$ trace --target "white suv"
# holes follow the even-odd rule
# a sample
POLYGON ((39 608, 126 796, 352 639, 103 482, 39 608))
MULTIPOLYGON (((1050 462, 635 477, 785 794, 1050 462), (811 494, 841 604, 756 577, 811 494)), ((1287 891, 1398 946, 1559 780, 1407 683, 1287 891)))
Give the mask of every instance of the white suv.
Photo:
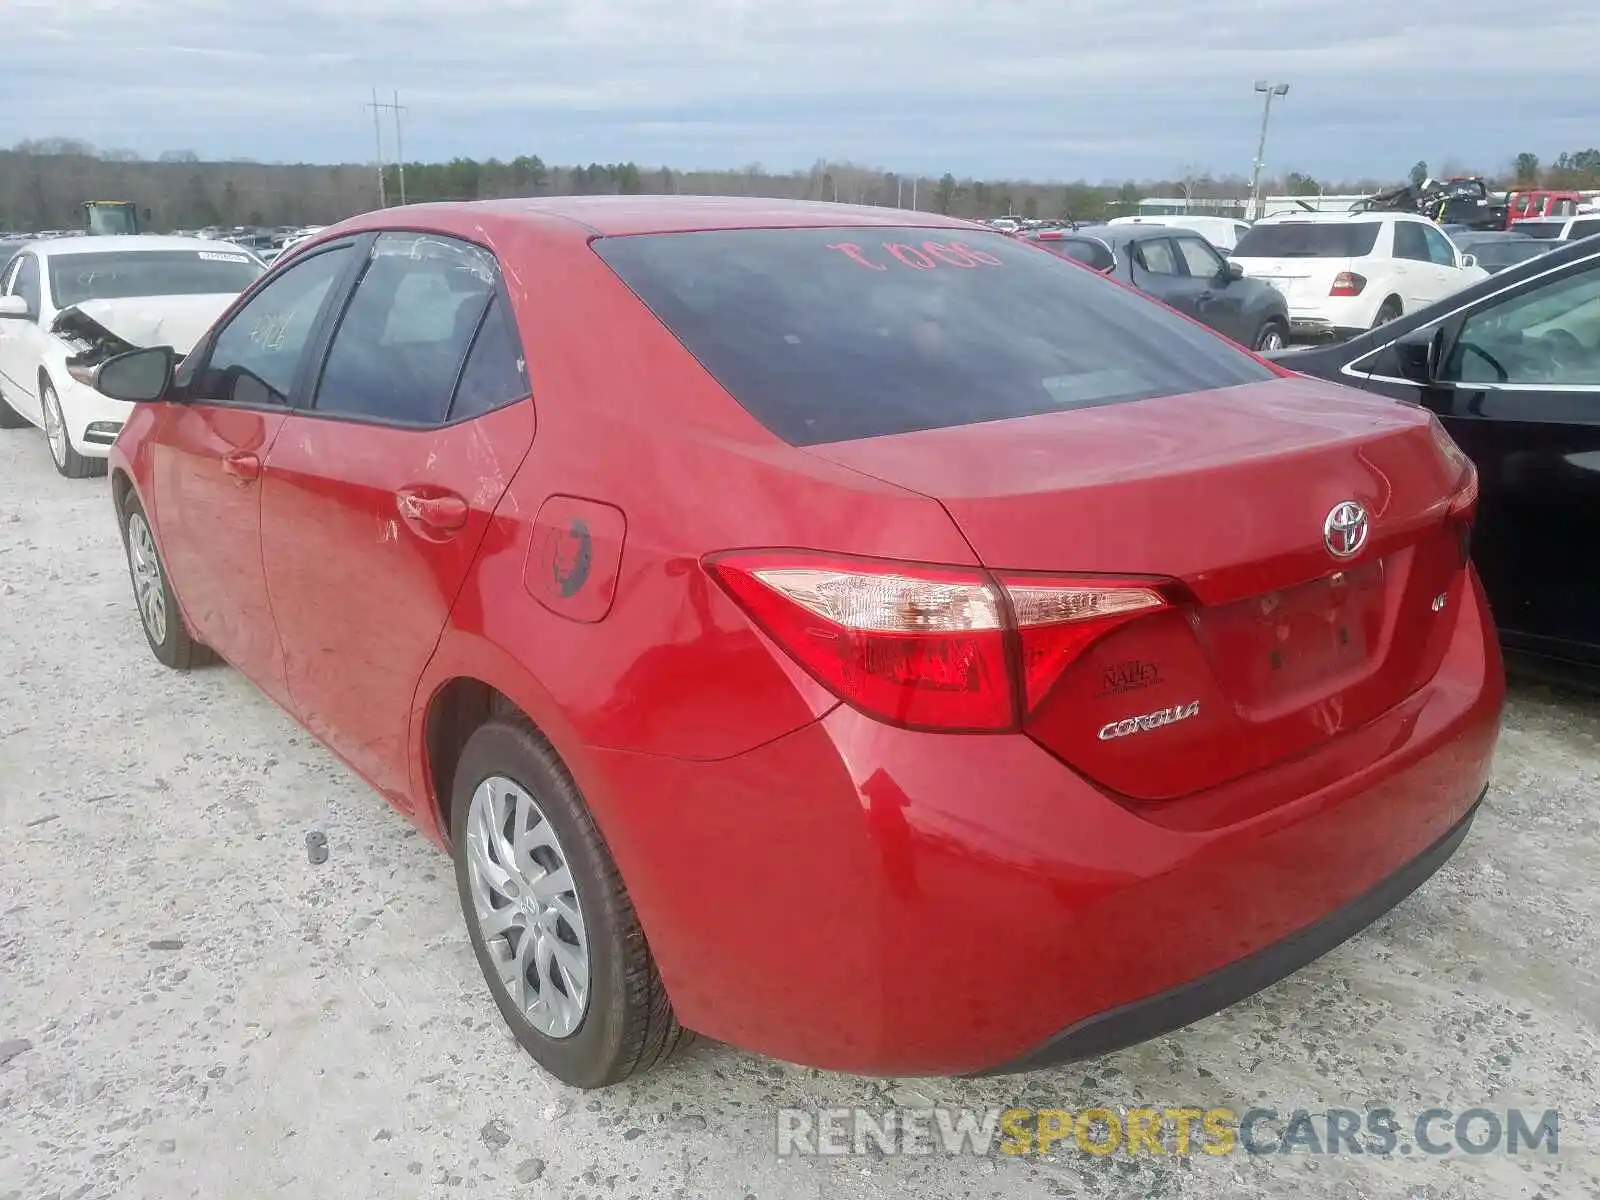
POLYGON ((1470 254, 1463 254, 1436 224, 1419 215, 1392 212, 1324 213, 1305 212, 1270 216, 1255 223, 1230 254, 1247 275, 1277 287, 1288 304, 1292 337, 1300 340, 1351 337, 1442 298, 1488 275, 1470 254))

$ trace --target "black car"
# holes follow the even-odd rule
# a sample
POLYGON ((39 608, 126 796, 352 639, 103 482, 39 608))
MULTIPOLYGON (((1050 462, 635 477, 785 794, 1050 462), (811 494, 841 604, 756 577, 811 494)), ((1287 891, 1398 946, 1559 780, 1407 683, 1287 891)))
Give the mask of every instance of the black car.
POLYGON ((1508 231, 1466 231, 1451 234, 1451 239, 1463 252, 1472 254, 1480 267, 1492 275, 1507 268, 1537 257, 1553 249, 1559 243, 1508 231))
POLYGON ((1242 269, 1228 260, 1200 234, 1179 227, 1133 224, 1096 226, 1091 229, 1029 231, 1021 235, 1062 257, 1073 259, 1141 290, 1245 346, 1259 350, 1277 350, 1286 344, 1290 323, 1283 295, 1268 284, 1244 278, 1242 269))
POLYGON ((1477 466, 1481 496, 1472 550, 1512 666, 1594 687, 1600 685, 1600 238, 1565 244, 1342 344, 1272 355, 1284 367, 1428 407, 1477 466))

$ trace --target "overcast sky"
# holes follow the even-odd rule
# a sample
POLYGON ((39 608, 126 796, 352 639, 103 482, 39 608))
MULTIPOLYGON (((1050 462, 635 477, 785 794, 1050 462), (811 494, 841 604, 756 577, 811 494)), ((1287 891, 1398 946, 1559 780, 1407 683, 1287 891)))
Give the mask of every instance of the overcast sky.
POLYGON ((539 155, 549 163, 632 160, 644 166, 802 168, 821 156, 913 173, 1044 179, 1170 177, 1181 168, 1248 174, 1261 113, 1255 78, 1289 81, 1291 94, 1274 105, 1266 169, 1336 177, 1401 177, 1417 159, 1494 171, 1524 148, 1545 158, 1600 142, 1600 7, 1584 3, 1525 6, 1498 0, 1209 0, 1071 0, 342 0, 0 0, 7 54, 0 78, 0 143, 59 135, 153 155, 169 148, 271 161, 370 161, 374 154, 370 88, 401 93, 407 159, 539 155))

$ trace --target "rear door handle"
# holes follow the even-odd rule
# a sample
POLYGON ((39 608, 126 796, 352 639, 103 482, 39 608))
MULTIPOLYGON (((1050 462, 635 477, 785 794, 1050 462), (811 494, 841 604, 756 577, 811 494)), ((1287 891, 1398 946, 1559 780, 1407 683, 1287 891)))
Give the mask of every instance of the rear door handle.
POLYGON ((469 507, 465 499, 454 493, 427 495, 417 491, 405 490, 397 494, 398 511, 408 520, 420 524, 436 531, 449 532, 458 531, 466 525, 469 514, 469 507))
POLYGON ((261 464, 259 457, 253 453, 238 451, 224 455, 222 462, 223 469, 241 482, 248 482, 256 480, 260 476, 261 464))

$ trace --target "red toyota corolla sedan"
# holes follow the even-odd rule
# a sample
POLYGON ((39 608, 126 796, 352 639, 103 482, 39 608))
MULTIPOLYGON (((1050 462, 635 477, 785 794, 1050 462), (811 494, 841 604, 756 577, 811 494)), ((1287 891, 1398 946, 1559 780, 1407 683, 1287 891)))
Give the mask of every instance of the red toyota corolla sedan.
POLYGON ((603 1086, 662 1059, 692 1030, 785 1059, 868 1074, 1012 1071, 1096 1054, 1180 1027, 1296 969, 1391 909, 1463 840, 1487 783, 1503 698, 1502 664, 1468 551, 1477 477, 1427 412, 1292 375, 1107 280, 1007 236, 929 214, 769 201, 666 197, 515 201, 391 209, 331 228, 272 268, 179 363, 158 347, 77 368, 111 396, 140 402, 112 452, 111 485, 144 628, 158 660, 181 669, 216 654, 235 665, 453 855, 469 935, 500 1010, 530 1054, 569 1084, 603 1086))

